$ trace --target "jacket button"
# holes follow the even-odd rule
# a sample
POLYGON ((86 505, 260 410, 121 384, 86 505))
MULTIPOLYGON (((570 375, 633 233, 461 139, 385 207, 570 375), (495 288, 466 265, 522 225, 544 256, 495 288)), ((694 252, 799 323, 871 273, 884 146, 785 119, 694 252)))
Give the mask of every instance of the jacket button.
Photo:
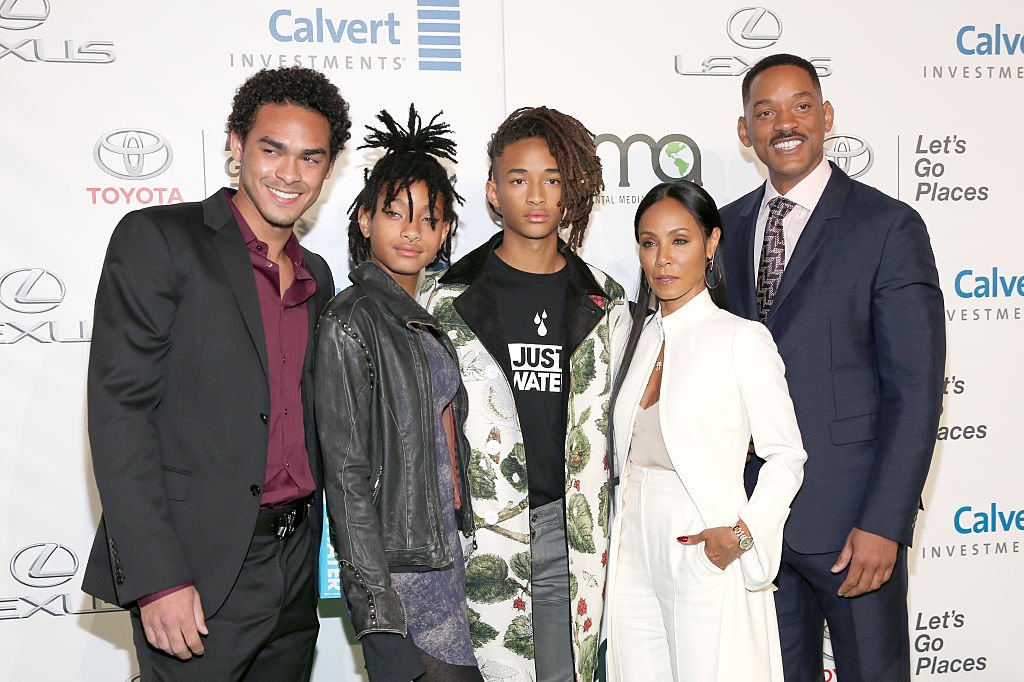
POLYGON ((268 415, 265 413, 260 413, 260 419, 262 423, 267 424, 268 422, 268 415))
POLYGON ((116 578, 116 582, 118 585, 122 585, 125 583, 125 579, 124 575, 117 575, 116 578))
POLYGON ((250 492, 252 496, 256 497, 260 496, 261 492, 261 487, 258 485, 253 484, 250 488, 250 492))

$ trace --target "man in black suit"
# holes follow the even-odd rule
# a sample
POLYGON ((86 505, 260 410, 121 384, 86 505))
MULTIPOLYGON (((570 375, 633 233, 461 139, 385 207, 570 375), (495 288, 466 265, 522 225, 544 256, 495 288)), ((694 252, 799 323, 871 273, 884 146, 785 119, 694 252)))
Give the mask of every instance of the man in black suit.
MULTIPOLYGON (((910 680, 906 555, 935 442, 943 385, 945 346, 942 295, 927 231, 919 215, 909 206, 850 178, 823 158, 824 135, 832 128, 834 110, 823 97, 814 66, 794 55, 773 55, 757 63, 743 80, 743 113, 738 122, 739 139, 768 167, 768 182, 721 210, 730 304, 736 314, 766 323, 786 364, 787 377, 808 457, 803 486, 794 501, 787 527, 776 596, 786 682, 822 681, 823 622, 828 622, 837 669, 844 682, 895 682, 910 680)), ((748 467, 748 482, 756 480, 757 458, 748 467)))
POLYGON ((348 105, 324 75, 302 67, 259 71, 238 89, 227 125, 232 156, 240 164, 239 191, 221 190, 202 202, 146 208, 126 215, 112 234, 98 286, 88 380, 88 421, 94 471, 104 511, 82 586, 87 592, 130 609, 142 680, 309 680, 317 632, 316 571, 320 523, 322 468, 313 419, 311 350, 317 317, 335 291, 326 261, 301 247, 292 231, 296 221, 315 202, 349 133, 348 105))

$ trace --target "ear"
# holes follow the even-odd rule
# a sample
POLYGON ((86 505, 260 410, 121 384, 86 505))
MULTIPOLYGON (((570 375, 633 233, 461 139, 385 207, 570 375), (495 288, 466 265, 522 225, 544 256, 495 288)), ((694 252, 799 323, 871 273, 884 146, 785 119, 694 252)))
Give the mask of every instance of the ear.
POLYGON ((500 204, 498 197, 496 183, 492 180, 488 180, 486 183, 486 197, 488 202, 497 214, 501 215, 500 204))
POLYGON ((233 161, 240 162, 242 158, 244 147, 244 141, 236 131, 232 131, 229 136, 229 145, 233 161))
POLYGON ((360 231, 365 238, 369 239, 370 235, 370 217, 368 211, 364 208, 361 207, 358 211, 358 222, 360 231))
POLYGON ((719 244, 722 232, 720 227, 714 227, 710 236, 706 242, 706 258, 711 259, 715 254, 719 244))
POLYGON ((826 133, 831 131, 834 123, 834 111, 833 107, 829 101, 825 101, 823 104, 823 108, 825 128, 826 133))
POLYGON ((740 115, 737 122, 737 133, 740 140, 743 145, 748 148, 752 147, 752 143, 748 135, 745 117, 740 115))

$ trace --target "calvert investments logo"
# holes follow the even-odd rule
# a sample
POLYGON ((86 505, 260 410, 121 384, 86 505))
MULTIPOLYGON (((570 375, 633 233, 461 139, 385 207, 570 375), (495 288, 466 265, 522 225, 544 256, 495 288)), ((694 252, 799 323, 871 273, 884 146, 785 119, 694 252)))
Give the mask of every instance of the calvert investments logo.
MULTIPOLYGON (((760 58, 758 51, 775 45, 781 40, 783 33, 783 23, 779 15, 769 8, 761 6, 749 6, 737 9, 731 13, 725 23, 727 37, 736 45, 753 53, 712 55, 700 60, 699 64, 694 65, 695 60, 687 55, 677 54, 674 58, 674 69, 677 74, 683 76, 743 76, 760 58)), ((808 59, 814 66, 820 78, 828 76, 832 74, 831 57, 813 57, 808 59)))
MULTIPOLYGON (((100 136, 93 147, 93 158, 98 168, 108 175, 121 180, 136 182, 150 180, 161 175, 169 169, 173 162, 173 149, 167 139, 157 132, 143 128, 117 128, 100 136)), ((149 185, 143 186, 134 185, 130 186, 95 186, 86 188, 92 204, 143 206, 153 204, 179 203, 184 201, 180 189, 175 187, 149 185)))
POLYGON ((113 42, 100 40, 80 40, 64 39, 62 47, 55 41, 18 33, 10 37, 2 31, 28 31, 41 27, 50 17, 51 5, 49 0, 0 0, 0 66, 18 61, 29 63, 108 64, 117 60, 113 42))
POLYGON ((858 178, 866 174, 872 168, 874 152, 867 140, 853 135, 832 135, 825 138, 824 143, 824 154, 831 160, 851 178, 858 178))
POLYGON ((44 344, 83 343, 91 340, 91 323, 87 320, 81 320, 71 324, 52 319, 40 319, 34 316, 52 311, 63 303, 68 290, 61 278, 50 270, 37 267, 26 267, 9 271, 0 278, 0 306, 19 315, 19 319, 0 320, 0 345, 9 345, 29 340, 44 344))
POLYGON ((921 64, 921 74, 923 79, 952 81, 971 80, 1024 81, 1024 66, 1019 59, 1024 53, 1024 27, 996 22, 992 24, 965 23, 959 26, 949 25, 944 29, 945 36, 941 41, 948 46, 950 59, 944 63, 921 64))
POLYGON ((229 66, 249 69, 296 65, 327 71, 396 71, 414 63, 419 71, 459 72, 462 67, 462 43, 461 0, 417 0, 415 14, 377 5, 363 15, 340 14, 338 4, 299 9, 282 7, 271 12, 267 21, 267 33, 272 40, 292 52, 282 53, 229 52, 229 66), (310 51, 310 45, 324 46, 323 52, 310 51))

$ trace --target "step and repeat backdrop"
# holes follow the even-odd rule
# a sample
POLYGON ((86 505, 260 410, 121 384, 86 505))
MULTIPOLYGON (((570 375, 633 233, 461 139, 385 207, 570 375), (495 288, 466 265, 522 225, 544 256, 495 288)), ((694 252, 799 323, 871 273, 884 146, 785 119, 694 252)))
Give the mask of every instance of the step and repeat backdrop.
MULTIPOLYGON (((815 63, 837 115, 826 152, 845 172, 914 206, 928 223, 941 277, 949 342, 944 410, 911 562, 910 615, 914 679, 1010 682, 1024 679, 1016 640, 1022 600, 1016 582, 1024 565, 1024 469, 1015 430, 1024 366, 1018 359, 1024 332, 1024 238, 1013 206, 1021 181, 1015 139, 1024 99, 1024 18, 1016 0, 919 5, 870 0, 825 6, 805 0, 777 0, 771 5, 634 0, 628 3, 471 0, 225 0, 221 2, 138 3, 125 0, 0 0, 0 220, 5 246, 0 253, 0 650, 0 678, 21 681, 126 682, 136 675, 127 613, 81 593, 81 577, 99 513, 85 424, 85 383, 94 292, 107 239, 122 214, 139 207, 197 200, 238 180, 223 125, 235 87, 259 68, 298 64, 326 72, 350 102, 355 143, 378 111, 405 112, 411 100, 427 116, 443 109, 459 143, 458 189, 467 199, 454 255, 463 255, 497 229, 485 206, 486 142, 505 115, 519 106, 545 104, 576 115, 597 135, 606 180, 582 254, 635 291, 638 267, 631 226, 636 204, 660 180, 683 177, 702 183, 722 205, 762 183, 766 171, 735 137, 742 75, 762 56, 779 51, 799 53, 815 63)), ((304 244, 327 258, 341 284, 348 269, 345 212, 374 157, 349 145, 316 207, 299 225, 304 244)), ((339 599, 321 602, 322 624, 314 680, 362 680, 362 661, 339 599)), ((826 645, 827 681, 838 680, 826 645)))

